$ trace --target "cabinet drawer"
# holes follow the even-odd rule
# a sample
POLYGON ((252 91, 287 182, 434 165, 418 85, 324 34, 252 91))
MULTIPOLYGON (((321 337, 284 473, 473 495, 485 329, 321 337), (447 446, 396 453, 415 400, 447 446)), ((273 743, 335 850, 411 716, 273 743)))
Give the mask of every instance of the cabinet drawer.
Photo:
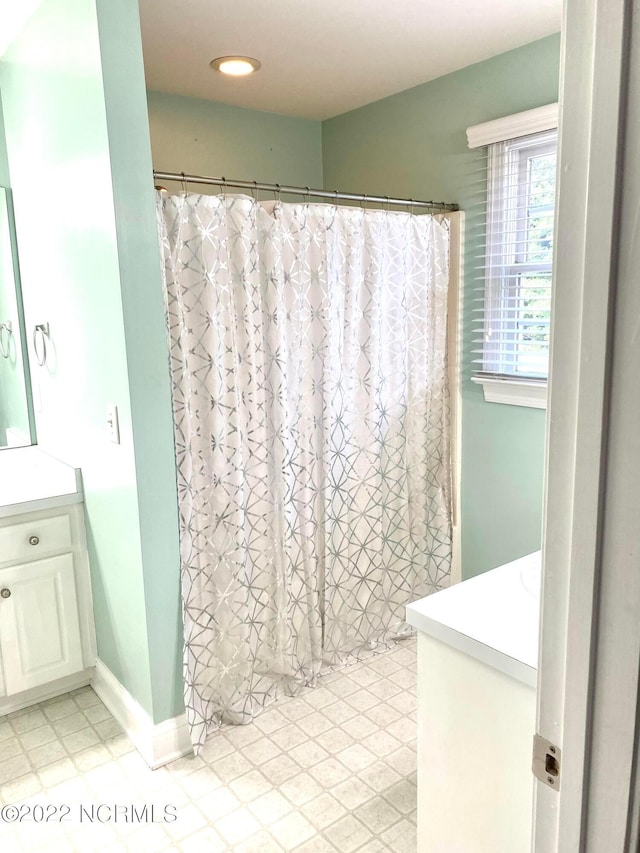
POLYGON ((70 520, 66 514, 23 523, 0 527, 0 563, 21 562, 37 559, 57 551, 72 550, 72 536, 70 520))

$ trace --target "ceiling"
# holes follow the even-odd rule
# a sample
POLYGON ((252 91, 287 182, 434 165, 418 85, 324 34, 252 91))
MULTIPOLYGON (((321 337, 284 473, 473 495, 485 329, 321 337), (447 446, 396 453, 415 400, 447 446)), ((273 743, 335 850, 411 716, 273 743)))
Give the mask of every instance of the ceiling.
POLYGON ((140 0, 140 7, 147 85, 149 89, 201 98, 249 108, 315 119, 326 119, 559 31, 562 0, 140 0), (228 78, 208 68, 211 59, 228 54, 249 55, 262 61, 261 71, 247 78, 228 78))

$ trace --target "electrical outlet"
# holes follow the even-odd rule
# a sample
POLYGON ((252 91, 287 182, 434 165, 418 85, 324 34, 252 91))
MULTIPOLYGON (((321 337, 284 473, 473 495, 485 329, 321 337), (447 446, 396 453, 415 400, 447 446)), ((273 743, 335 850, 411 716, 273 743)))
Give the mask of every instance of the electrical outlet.
POLYGON ((107 408, 107 415, 106 420, 109 440, 114 443, 119 444, 120 442, 118 411, 116 404, 110 404, 107 408))

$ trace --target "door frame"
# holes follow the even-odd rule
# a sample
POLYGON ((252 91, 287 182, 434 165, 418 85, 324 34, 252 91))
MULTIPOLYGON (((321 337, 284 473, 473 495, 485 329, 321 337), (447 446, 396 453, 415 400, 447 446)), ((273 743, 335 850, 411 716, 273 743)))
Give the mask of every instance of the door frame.
POLYGON ((535 790, 533 850, 537 853, 620 853, 636 850, 639 808, 637 774, 640 649, 640 374, 640 296, 636 264, 640 264, 640 246, 635 231, 640 199, 640 169, 634 156, 640 140, 640 22, 635 0, 565 0, 562 43, 560 146, 556 252, 554 260, 553 326, 548 410, 543 547, 543 580, 537 732, 562 749, 559 791, 537 781, 535 790))

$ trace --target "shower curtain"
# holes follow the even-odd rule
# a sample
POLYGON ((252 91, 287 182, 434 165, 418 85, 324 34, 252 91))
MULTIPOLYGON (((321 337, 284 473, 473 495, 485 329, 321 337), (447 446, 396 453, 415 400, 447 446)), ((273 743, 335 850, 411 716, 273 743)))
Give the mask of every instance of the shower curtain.
POLYGON ((169 333, 181 534, 181 570, 185 643, 184 678, 187 716, 196 750, 219 723, 245 723, 278 696, 312 683, 324 669, 348 662, 406 632, 404 605, 448 584, 451 556, 449 433, 447 354, 448 221, 439 217, 348 208, 327 204, 260 204, 247 196, 158 195, 158 206, 169 333))

